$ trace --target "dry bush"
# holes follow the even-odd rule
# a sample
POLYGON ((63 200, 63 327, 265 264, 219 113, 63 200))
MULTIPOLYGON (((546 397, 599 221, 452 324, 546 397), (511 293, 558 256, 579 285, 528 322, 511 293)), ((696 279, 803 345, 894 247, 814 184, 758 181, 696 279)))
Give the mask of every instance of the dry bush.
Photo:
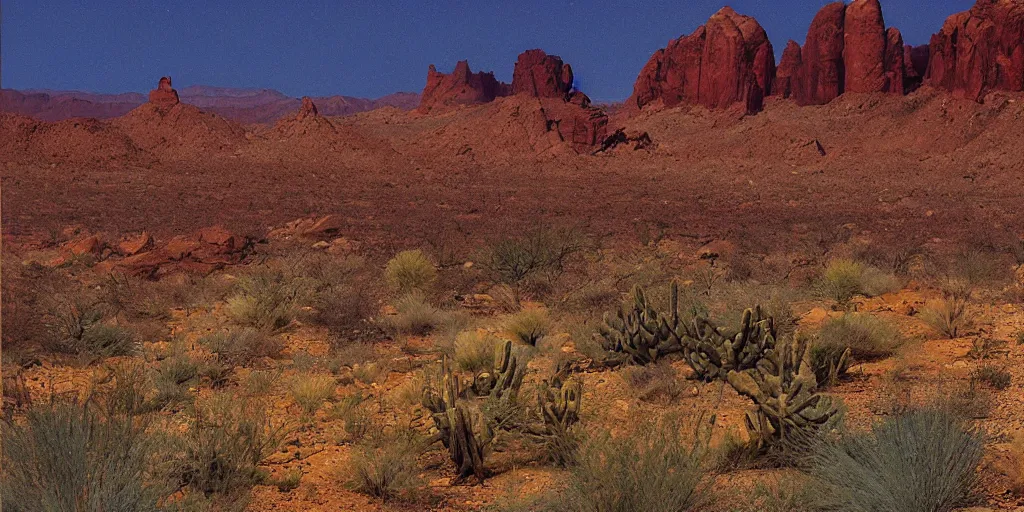
POLYGON ((372 416, 365 403, 365 400, 361 393, 355 393, 342 399, 337 403, 333 405, 329 412, 330 419, 339 419, 343 422, 343 426, 347 437, 346 440, 350 442, 357 442, 363 439, 369 433, 373 426, 372 416))
POLYGON ((82 404, 54 403, 34 406, 26 415, 24 422, 5 422, 2 426, 3 445, 0 486, 3 508, 8 511, 33 512, 102 510, 119 511, 158 510, 158 504, 175 490, 171 481, 153 469, 160 447, 155 437, 147 432, 145 423, 130 415, 102 415, 90 402, 82 404))
POLYGON ((895 276, 886 273, 874 267, 855 261, 847 259, 833 259, 825 268, 818 285, 820 293, 826 298, 831 299, 840 304, 847 304, 855 295, 875 296, 898 290, 902 284, 895 276))
POLYGON ((975 314, 970 307, 967 299, 961 295, 948 295, 942 299, 923 309, 920 315, 921 319, 937 333, 948 338, 953 339, 963 335, 974 326, 975 314))
POLYGON ((686 392, 675 369, 665 361, 655 364, 642 366, 627 366, 620 371, 623 378, 636 394, 637 398, 643 401, 651 401, 664 400, 672 404, 686 392))
POLYGON ((299 279, 305 280, 312 296, 313 320, 331 330, 334 335, 355 336, 362 335, 371 326, 367 321, 375 313, 378 288, 374 283, 377 276, 372 275, 363 258, 351 256, 337 258, 321 253, 313 253, 298 260, 292 267, 292 272, 299 279))
POLYGON ((386 280, 393 291, 400 295, 405 295, 416 292, 423 293, 429 293, 437 281, 437 272, 435 266, 419 249, 403 251, 399 253, 387 263, 384 273, 386 280))
POLYGON ((711 476, 702 466, 707 450, 706 441, 702 435, 695 440, 686 439, 681 433, 680 425, 670 420, 657 425, 644 426, 632 434, 616 437, 605 432, 592 436, 582 448, 578 464, 568 469, 567 488, 545 507, 554 510, 588 510, 670 512, 703 510, 712 501, 711 476))
POLYGON ((239 366, 248 366, 264 358, 273 358, 279 356, 285 345, 283 340, 277 335, 250 327, 233 328, 201 337, 197 341, 228 364, 239 366))
POLYGON ((252 396, 258 396, 268 394, 275 383, 281 378, 281 371, 259 370, 252 370, 246 376, 242 384, 247 395, 252 396))
POLYGON ((215 511, 244 504, 252 487, 264 479, 257 466, 276 450, 288 432, 283 424, 275 425, 266 417, 264 409, 255 404, 224 393, 218 393, 197 404, 194 417, 190 421, 187 430, 178 441, 177 451, 178 455, 179 479, 190 492, 213 498, 216 505, 215 511))
POLYGON ((505 330, 517 340, 527 345, 536 346, 539 340, 548 335, 552 331, 553 324, 547 311, 542 309, 526 309, 510 316, 505 324, 505 330))
MULTIPOLYGON (((781 285, 769 285, 744 281, 731 281, 721 283, 713 289, 707 300, 707 309, 710 310, 711 316, 718 324, 733 330, 738 330, 741 324, 743 312, 749 308, 760 306, 763 311, 774 319, 777 335, 782 338, 792 336, 796 329, 797 319, 793 312, 792 303, 799 299, 797 291, 781 285)), ((706 307, 694 298, 686 298, 689 311, 701 311, 706 307)))
POLYGON ((905 343, 905 339, 893 325, 884 319, 867 314, 855 313, 849 313, 825 323, 817 333, 813 344, 818 350, 841 351, 848 347, 854 357, 861 360, 871 360, 890 356, 901 346, 905 343))
POLYGON ((401 430, 368 437, 356 445, 347 469, 350 474, 347 479, 349 486, 352 490, 378 498, 386 502, 404 497, 408 498, 411 491, 415 490, 420 484, 416 462, 418 455, 422 452, 423 444, 412 430, 401 430))
POLYGON ((302 410, 304 415, 308 417, 313 417, 326 401, 332 400, 336 395, 336 382, 334 378, 326 375, 308 374, 302 374, 294 377, 289 390, 291 397, 302 410))
POLYGON ((412 293, 402 297, 395 305, 397 313, 389 317, 386 321, 390 328, 398 334, 411 335, 427 335, 444 322, 447 315, 442 311, 429 304, 422 293, 412 293))
POLYGON ((480 330, 471 330, 459 334, 454 343, 454 361, 461 370, 474 373, 491 370, 494 365, 496 349, 500 340, 491 334, 480 330))
POLYGON ((116 356, 131 355, 137 348, 133 334, 122 326, 106 322, 108 311, 107 307, 90 293, 80 290, 65 294, 59 294, 51 298, 47 319, 48 342, 47 348, 57 353, 73 354, 95 360, 116 356))
POLYGON ((987 385, 998 390, 1005 390, 1010 386, 1012 377, 1010 372, 1006 368, 994 366, 995 365, 984 365, 978 368, 972 373, 971 378, 976 381, 987 385))
POLYGON ((586 247, 586 241, 577 233, 571 230, 540 227, 515 237, 504 238, 488 245, 479 258, 481 265, 495 282, 510 286, 515 293, 515 303, 519 303, 523 285, 532 282, 537 285, 548 283, 561 276, 570 260, 586 247))
POLYGON ((770 482, 758 481, 749 497, 749 502, 734 512, 824 512, 833 510, 834 499, 828 494, 828 490, 807 476, 797 473, 781 475, 770 482))
POLYGON ((977 469, 984 451, 984 444, 980 434, 946 411, 927 409, 914 411, 889 419, 873 427, 870 434, 850 434, 838 442, 821 445, 812 458, 810 474, 835 492, 838 501, 836 510, 894 512, 949 512, 971 504, 978 477, 977 469))
POLYGON ((198 380, 200 365, 190 357, 179 344, 172 348, 172 354, 160 361, 154 370, 153 381, 158 393, 154 399, 155 407, 162 407, 173 404, 190 401, 191 397, 188 388, 198 380))
POLYGON ((234 321, 242 325, 262 330, 273 331, 282 329, 290 325, 297 315, 303 299, 308 293, 307 282, 297 279, 278 268, 261 267, 252 270, 238 279, 236 293, 227 299, 227 312, 234 321))

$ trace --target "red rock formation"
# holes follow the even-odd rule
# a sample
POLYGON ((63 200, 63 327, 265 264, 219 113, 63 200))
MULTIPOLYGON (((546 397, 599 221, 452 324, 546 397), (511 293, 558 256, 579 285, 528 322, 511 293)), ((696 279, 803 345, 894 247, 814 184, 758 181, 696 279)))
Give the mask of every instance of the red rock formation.
POLYGON ((493 73, 471 72, 467 61, 459 61, 452 74, 445 74, 437 72, 434 66, 430 64, 426 85, 421 96, 419 111, 426 112, 439 108, 459 105, 477 104, 493 101, 496 97, 509 95, 511 91, 510 86, 495 79, 493 73))
POLYGON ((1024 89, 1024 3, 1020 0, 978 0, 970 10, 949 17, 939 33, 932 35, 929 51, 930 55, 926 79, 931 85, 951 91, 955 96, 968 98, 980 101, 991 90, 1020 91, 1024 89))
POLYGON ((302 120, 308 117, 319 117, 320 115, 315 104, 313 102, 311 98, 304 96, 302 99, 302 103, 299 111, 296 117, 297 120, 302 120))
POLYGON ((927 71, 929 56, 929 49, 928 45, 924 45, 913 47, 907 44, 904 48, 904 90, 906 94, 919 88, 922 84, 927 71))
POLYGON ((894 27, 889 27, 886 32, 886 41, 884 61, 883 60, 884 80, 883 86, 881 92, 885 92, 897 94, 905 94, 905 60, 903 39, 900 30, 894 27))
MULTIPOLYGON (((812 22, 804 46, 799 49, 793 42, 788 46, 778 70, 776 80, 790 91, 790 95, 799 105, 812 105, 828 103, 846 91, 862 93, 881 92, 903 94, 906 90, 905 52, 901 32, 895 28, 886 29, 879 0, 854 0, 848 7, 842 2, 829 3, 819 11, 812 22)), ((785 92, 780 90, 779 94, 786 97, 785 92)))
POLYGON ((794 97, 798 103, 802 105, 827 103, 841 94, 845 83, 845 69, 843 60, 844 42, 845 5, 841 2, 835 2, 825 6, 817 13, 810 26, 805 44, 802 49, 802 60, 803 66, 800 73, 800 88, 794 97))
POLYGON ((667 107, 679 104, 699 104, 711 108, 724 108, 737 103, 742 104, 748 112, 758 112, 762 107, 763 97, 771 93, 775 78, 774 52, 764 30, 753 18, 739 14, 726 6, 710 18, 705 26, 700 27, 692 34, 670 42, 666 48, 656 52, 641 71, 635 84, 633 94, 627 104, 631 108, 640 108, 660 98, 667 107))
POLYGON ((543 50, 535 49, 525 51, 519 55, 514 69, 512 87, 513 94, 525 94, 537 97, 545 97, 564 98, 572 91, 573 75, 571 67, 563 62, 560 57, 546 54, 543 50))
POLYGON ((799 76, 802 66, 802 54, 800 45, 791 39, 787 44, 776 72, 776 78, 773 93, 782 97, 787 98, 791 97, 799 86, 799 76))
POLYGON ((155 105, 161 109, 168 109, 180 103, 178 94, 176 90, 172 88, 170 77, 162 77, 159 82, 157 89, 152 90, 149 94, 148 102, 155 105))
MULTIPOLYGON (((886 90, 885 62, 887 37, 880 4, 878 0, 856 0, 845 9, 843 28, 844 43, 843 48, 843 64, 845 68, 845 91, 861 93, 882 92, 886 90)), ((899 47, 902 52, 902 42, 899 47)))

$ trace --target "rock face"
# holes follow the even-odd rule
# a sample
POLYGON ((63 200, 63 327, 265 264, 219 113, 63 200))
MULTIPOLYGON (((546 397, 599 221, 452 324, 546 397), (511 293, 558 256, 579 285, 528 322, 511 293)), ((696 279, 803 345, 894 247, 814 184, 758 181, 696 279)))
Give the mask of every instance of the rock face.
POLYGON ((904 92, 908 93, 918 89, 921 85, 927 72, 929 56, 929 49, 928 45, 924 45, 913 47, 907 44, 904 48, 904 92))
MULTIPOLYGON (((862 93, 881 92, 887 88, 885 61, 887 38, 879 0, 860 0, 852 3, 845 10, 843 30, 844 43, 843 52, 843 62, 845 69, 845 91, 862 93)), ((902 53, 902 43, 898 46, 902 53)))
POLYGON ((939 33, 932 35, 929 47, 930 57, 925 81, 936 87, 945 89, 957 96, 979 101, 991 90, 1018 91, 1024 90, 1024 0, 978 0, 970 10, 949 17, 939 33))
POLYGON ((419 108, 420 112, 428 112, 440 108, 453 106, 486 103, 492 101, 497 97, 510 95, 511 91, 510 86, 495 79, 493 73, 471 72, 467 61, 459 61, 451 74, 438 73, 432 64, 428 70, 427 82, 422 94, 419 108))
POLYGON ((792 41, 788 46, 776 74, 776 93, 784 97, 791 97, 800 105, 816 105, 828 103, 845 92, 870 93, 878 92, 901 94, 905 92, 905 52, 901 32, 895 28, 886 29, 879 0, 855 0, 848 6, 841 2, 829 3, 818 12, 810 26, 804 46, 800 48, 792 41))
POLYGON ((835 2, 822 8, 814 18, 808 31, 806 42, 802 49, 802 66, 799 79, 800 87, 794 97, 800 105, 827 103, 841 94, 845 83, 845 67, 843 62, 844 44, 845 5, 841 2, 835 2))
POLYGON ((519 55, 514 69, 512 87, 513 94, 525 94, 537 97, 565 98, 571 92, 573 84, 573 73, 571 67, 563 62, 560 57, 546 54, 543 50, 535 49, 525 51, 519 55))
POLYGON ((712 16, 707 23, 691 34, 670 42, 667 47, 656 52, 640 72, 627 106, 635 110, 659 99, 667 106, 682 104, 698 104, 714 109, 740 104, 750 113, 760 111, 763 106, 763 98, 772 93, 776 73, 773 48, 764 30, 755 19, 737 13, 729 7, 725 7, 712 16))
POLYGON ((178 94, 176 90, 172 88, 171 77, 164 76, 159 80, 158 87, 150 92, 148 99, 149 103, 156 105, 159 109, 168 109, 176 105, 180 102, 178 94))
POLYGON ((776 72, 776 76, 774 93, 785 98, 789 98, 793 95, 798 84, 798 77, 802 67, 802 53, 800 45, 791 39, 785 48, 779 65, 776 72))

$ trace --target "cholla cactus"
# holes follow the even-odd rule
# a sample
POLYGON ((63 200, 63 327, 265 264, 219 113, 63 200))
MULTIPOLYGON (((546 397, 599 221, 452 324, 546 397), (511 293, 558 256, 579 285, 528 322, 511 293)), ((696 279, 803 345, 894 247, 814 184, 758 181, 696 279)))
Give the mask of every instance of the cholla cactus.
POLYGON ((643 365, 651 363, 666 355, 684 351, 677 336, 672 333, 680 324, 678 312, 678 286, 674 281, 671 286, 669 315, 659 314, 648 302, 644 290, 638 286, 633 291, 634 300, 631 308, 620 307, 615 316, 605 315, 605 326, 600 327, 600 332, 607 342, 606 347, 610 350, 624 355, 623 361, 643 365))
POLYGON ((690 327, 674 331, 683 349, 684 357, 699 379, 709 381, 718 379, 724 381, 730 371, 742 371, 754 367, 768 351, 774 348, 776 343, 776 333, 773 318, 764 315, 760 307, 744 310, 740 331, 730 337, 704 317, 696 317, 690 327))
POLYGON ((478 411, 469 407, 460 397, 464 392, 460 387, 459 377, 452 373, 446 356, 442 360, 442 382, 439 390, 428 384, 424 391, 423 404, 430 413, 438 432, 434 441, 441 441, 448 450, 451 459, 457 467, 456 481, 462 480, 472 475, 482 482, 485 474, 483 461, 485 448, 493 438, 493 430, 478 411))
POLYGON ((778 347, 768 350, 754 368, 728 372, 727 381, 740 394, 753 400, 756 407, 746 415, 747 428, 760 449, 779 443, 797 445, 826 425, 837 413, 837 409, 828 396, 818 393, 816 378, 807 358, 807 345, 798 341, 790 343, 780 343, 778 347))

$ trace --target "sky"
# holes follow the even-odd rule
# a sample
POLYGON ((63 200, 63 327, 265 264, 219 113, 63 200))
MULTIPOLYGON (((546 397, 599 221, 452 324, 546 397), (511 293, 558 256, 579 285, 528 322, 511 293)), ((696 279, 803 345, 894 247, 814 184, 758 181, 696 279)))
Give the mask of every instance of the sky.
MULTIPOLYGON (((421 91, 429 64, 435 64, 440 72, 449 72, 458 60, 468 59, 472 71, 493 71, 500 80, 510 82, 516 56, 525 49, 540 48, 572 65, 579 86, 595 100, 610 101, 628 98, 637 75, 652 53, 680 35, 689 34, 726 3, 742 14, 754 16, 766 29, 779 59, 788 39, 803 43, 811 19, 826 0, 606 0, 553 2, 549 0, 377 0, 373 1, 313 0, 0 0, 3 19, 0 34, 0 79, 4 88, 74 90, 112 93, 153 89, 160 76, 171 75, 176 89, 195 84, 276 89, 288 95, 377 97, 398 91, 421 91)), ((908 44, 926 44, 948 15, 971 8, 973 0, 881 0, 886 24, 900 28, 908 44)))

